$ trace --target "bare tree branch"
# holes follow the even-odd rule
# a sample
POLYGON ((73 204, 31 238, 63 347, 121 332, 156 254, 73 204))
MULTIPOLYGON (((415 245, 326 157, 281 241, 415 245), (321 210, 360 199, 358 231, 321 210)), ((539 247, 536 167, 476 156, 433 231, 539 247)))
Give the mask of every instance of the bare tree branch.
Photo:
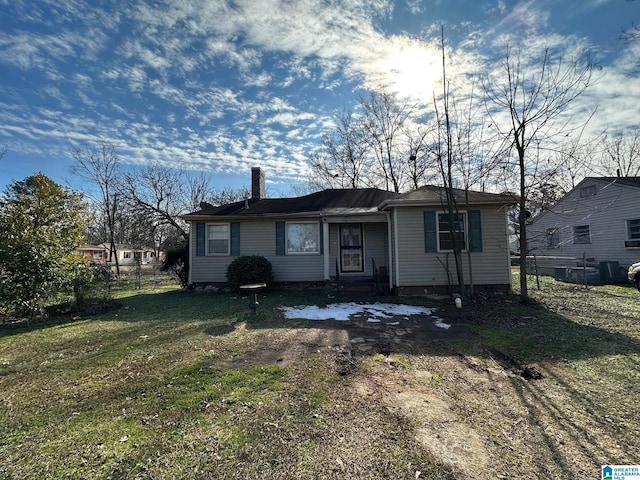
POLYGON ((553 58, 549 48, 545 48, 537 61, 529 65, 523 64, 522 52, 507 47, 501 66, 501 74, 496 78, 488 77, 485 82, 486 110, 503 141, 504 153, 509 154, 515 150, 517 157, 516 173, 518 177, 520 200, 518 219, 520 240, 520 272, 521 300, 528 300, 526 259, 527 251, 526 225, 528 216, 527 203, 529 192, 533 183, 546 184, 548 178, 555 174, 556 167, 550 165, 549 155, 540 154, 548 145, 556 142, 582 126, 570 127, 561 118, 576 98, 583 94, 592 82, 593 65, 589 58, 584 61, 573 59, 565 63, 562 58, 553 58))

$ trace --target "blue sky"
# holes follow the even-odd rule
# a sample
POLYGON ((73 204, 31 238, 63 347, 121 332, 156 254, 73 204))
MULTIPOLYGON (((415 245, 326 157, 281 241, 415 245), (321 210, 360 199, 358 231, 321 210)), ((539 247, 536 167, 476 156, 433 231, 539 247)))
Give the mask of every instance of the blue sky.
POLYGON ((354 109, 359 95, 384 83, 397 93, 428 104, 440 77, 438 42, 441 24, 444 28, 454 73, 482 72, 508 40, 533 50, 544 43, 569 52, 577 45, 588 47, 600 67, 600 79, 580 101, 597 111, 588 128, 594 133, 630 128, 640 124, 640 40, 630 44, 620 39, 621 30, 640 22, 640 1, 618 0, 407 0, 156 0, 152 1, 0 0, 0 144, 9 148, 0 165, 0 187, 39 171, 62 183, 72 180, 70 150, 103 140, 115 144, 124 163, 133 166, 150 162, 210 172, 216 188, 248 186, 251 166, 265 168, 270 196, 291 195, 291 186, 308 178, 308 156, 318 148, 322 134, 331 129, 333 117, 344 109, 354 109))

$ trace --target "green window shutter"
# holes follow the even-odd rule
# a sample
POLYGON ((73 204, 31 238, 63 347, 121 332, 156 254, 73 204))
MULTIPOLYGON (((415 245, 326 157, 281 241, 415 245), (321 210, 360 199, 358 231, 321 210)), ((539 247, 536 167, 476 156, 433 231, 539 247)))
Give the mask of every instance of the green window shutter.
POLYGON ((196 228, 196 256, 204 256, 206 253, 206 241, 205 234, 206 228, 205 223, 200 222, 195 224, 196 228))
POLYGON ((276 255, 286 255, 285 240, 285 222, 279 220, 276 224, 276 255))
POLYGON ((240 256, 240 222, 232 222, 230 225, 230 256, 240 256))
POLYGON ((324 228, 322 220, 321 219, 319 226, 319 234, 320 240, 319 238, 320 244, 319 248, 320 254, 322 254, 325 252, 323 251, 324 245, 323 228, 324 228))
POLYGON ((481 210, 469 210, 468 214, 469 216, 469 250, 472 252, 482 252, 482 240, 481 217, 481 210))
POLYGON ((425 249, 425 253, 432 253, 437 252, 437 238, 436 215, 436 211, 424 211, 424 231, 425 249))

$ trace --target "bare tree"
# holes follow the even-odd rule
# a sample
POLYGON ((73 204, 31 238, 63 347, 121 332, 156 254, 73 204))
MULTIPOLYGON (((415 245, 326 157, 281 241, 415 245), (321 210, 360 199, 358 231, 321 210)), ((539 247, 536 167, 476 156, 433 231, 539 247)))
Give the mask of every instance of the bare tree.
POLYGON ((629 132, 619 132, 610 137, 606 136, 602 139, 602 161, 598 163, 596 171, 604 176, 638 176, 640 173, 640 127, 637 127, 629 132))
POLYGON ((188 239, 188 225, 180 219, 181 215, 197 209, 200 203, 206 199, 211 189, 208 179, 203 175, 197 177, 188 175, 183 171, 176 171, 168 167, 157 164, 145 166, 123 175, 119 189, 120 193, 130 208, 143 214, 157 226, 167 225, 171 227, 186 240, 188 239))
POLYGON ((484 85, 487 112, 501 138, 504 151, 516 153, 516 165, 506 164, 507 168, 515 167, 519 185, 519 209, 518 218, 520 241, 520 273, 521 301, 528 301, 527 280, 527 239, 526 234, 528 193, 533 182, 540 181, 540 166, 548 157, 541 158, 539 151, 549 149, 560 138, 571 134, 574 130, 566 123, 562 123, 562 116, 569 108, 574 100, 582 94, 592 82, 593 64, 588 60, 573 59, 565 63, 562 59, 553 57, 549 48, 544 48, 539 58, 526 65, 521 51, 507 48, 498 73, 488 76, 484 85))
POLYGON ((407 101, 400 101, 396 95, 383 90, 382 92, 370 92, 368 98, 359 98, 360 114, 346 111, 336 118, 335 129, 323 136, 320 152, 313 155, 310 161, 313 176, 310 182, 311 190, 318 190, 324 188, 352 188, 375 187, 400 192, 409 187, 415 188, 433 175, 432 134, 435 129, 434 125, 419 123, 417 119, 413 118, 415 111, 407 101))
POLYGON ((199 209, 203 202, 213 205, 218 205, 240 200, 248 197, 248 189, 235 190, 228 188, 216 191, 211 185, 209 177, 203 172, 196 173, 173 169, 157 164, 145 166, 123 175, 119 187, 119 193, 130 208, 150 221, 153 226, 153 237, 160 235, 164 238, 170 238, 175 234, 181 236, 185 241, 189 238, 188 226, 179 216, 199 209), (165 227, 169 228, 168 232, 165 227))
POLYGON ((114 145, 106 141, 101 141, 95 145, 86 144, 84 148, 78 148, 71 151, 71 155, 75 161, 71 171, 82 179, 96 187, 97 191, 89 191, 89 196, 96 203, 103 214, 106 221, 109 247, 109 262, 115 261, 117 276, 120 272, 116 241, 116 222, 120 207, 117 190, 117 183, 119 175, 119 165, 120 161, 114 145))
POLYGON ((406 143, 408 150, 408 164, 409 188, 416 189, 426 183, 435 179, 438 174, 435 158, 437 129, 438 129, 437 120, 429 121, 424 125, 420 125, 413 131, 408 129, 405 131, 406 143))
POLYGON ((631 27, 625 28, 622 31, 621 38, 627 42, 631 42, 640 39, 640 26, 632 23, 631 27))
POLYGON ((557 186, 559 191, 566 193, 572 189, 586 176, 593 171, 596 154, 602 141, 600 137, 591 138, 585 140, 580 137, 572 138, 566 137, 566 141, 563 141, 555 152, 555 165, 557 165, 557 174, 554 178, 554 182, 557 186))
POLYGON ((442 108, 439 108, 437 99, 434 92, 434 106, 436 119, 438 127, 437 132, 437 140, 435 152, 443 186, 446 193, 446 204, 448 228, 451 238, 451 243, 453 251, 459 290, 461 295, 465 296, 465 282, 462 261, 462 252, 464 248, 464 242, 462 234, 464 230, 464 222, 459 211, 453 172, 455 159, 454 150, 454 128, 452 124, 450 104, 452 97, 446 69, 446 59, 444 37, 444 30, 442 26, 441 34, 442 68, 443 79, 442 108))
POLYGON ((410 153, 404 140, 406 122, 411 113, 412 107, 407 101, 399 101, 396 95, 383 90, 382 92, 371 92, 367 99, 360 98, 360 106, 363 111, 363 124, 367 142, 375 158, 378 172, 384 181, 384 188, 396 192, 403 192, 408 176, 408 161, 410 153))
POLYGON ((313 156, 311 164, 314 174, 314 181, 318 186, 346 188, 357 188, 370 184, 367 177, 371 170, 370 159, 367 154, 369 149, 363 133, 363 123, 351 112, 345 111, 336 118, 336 126, 334 130, 324 135, 322 141, 322 153, 313 156))

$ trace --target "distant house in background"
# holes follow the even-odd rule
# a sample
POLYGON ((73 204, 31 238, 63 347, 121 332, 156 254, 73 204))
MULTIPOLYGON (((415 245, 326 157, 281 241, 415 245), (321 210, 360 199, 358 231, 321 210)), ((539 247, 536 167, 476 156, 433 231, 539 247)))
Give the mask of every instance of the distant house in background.
MULTIPOLYGON (((118 263, 123 266, 132 265, 137 265, 137 258, 142 265, 154 263, 161 261, 162 254, 159 258, 157 253, 154 249, 148 248, 137 248, 125 245, 117 245, 118 263)), ((109 248, 107 244, 102 244, 98 245, 86 245, 79 248, 78 252, 92 262, 98 264, 105 264, 109 263, 109 248)), ((115 258, 110 263, 115 265, 115 258)))
POLYGON ((78 248, 78 253, 86 258, 91 262, 97 264, 105 264, 108 258, 108 248, 103 245, 86 245, 78 248))
POLYGON ((151 248, 140 248, 124 245, 117 245, 117 251, 119 264, 123 266, 140 264, 144 265, 157 262, 158 258, 155 250, 151 248))
MULTIPOLYGON (((428 291, 445 291, 457 283, 452 248, 452 234, 446 209, 446 196, 443 187, 425 186, 403 195, 373 188, 357 189, 330 189, 300 197, 271 199, 265 198, 264 173, 255 166, 252 170, 252 198, 223 206, 205 208, 182 217, 190 224, 190 283, 226 283, 226 267, 239 255, 261 255, 271 261, 276 282, 330 282, 338 276, 342 279, 360 279, 383 276, 389 287, 399 293, 424 293, 428 291)), ((469 256, 472 263, 474 285, 482 289, 507 290, 511 288, 507 226, 507 208, 516 202, 512 196, 469 191, 469 206, 464 206, 464 192, 459 189, 456 193, 460 211, 458 220, 465 249, 463 256, 465 279, 469 281, 469 256)))
POLYGON ((561 199, 557 203, 551 210, 543 212, 534 219, 528 229, 528 248, 531 255, 539 255, 563 257, 575 257, 581 264, 584 257, 590 265, 597 265, 601 262, 618 262, 622 268, 640 260, 640 177, 587 177, 561 199))

